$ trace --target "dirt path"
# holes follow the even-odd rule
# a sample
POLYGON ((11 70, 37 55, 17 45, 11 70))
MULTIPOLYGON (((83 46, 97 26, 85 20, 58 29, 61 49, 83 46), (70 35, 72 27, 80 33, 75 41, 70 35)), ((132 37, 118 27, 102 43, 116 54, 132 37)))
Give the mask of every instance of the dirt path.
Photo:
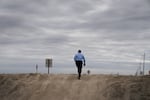
POLYGON ((83 75, 81 80, 78 80, 76 75, 61 75, 31 74, 16 74, 10 75, 5 74, 1 75, 0 76, 0 100, 150 100, 150 76, 139 77, 131 76, 122 76, 102 75, 83 75))

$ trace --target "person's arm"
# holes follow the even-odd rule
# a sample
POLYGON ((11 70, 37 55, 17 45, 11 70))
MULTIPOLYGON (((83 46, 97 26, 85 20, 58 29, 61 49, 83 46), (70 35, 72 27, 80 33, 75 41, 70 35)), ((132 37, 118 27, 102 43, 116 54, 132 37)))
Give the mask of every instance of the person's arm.
POLYGON ((83 63, 84 61, 83 65, 85 66, 86 64, 85 57, 83 55, 83 63))

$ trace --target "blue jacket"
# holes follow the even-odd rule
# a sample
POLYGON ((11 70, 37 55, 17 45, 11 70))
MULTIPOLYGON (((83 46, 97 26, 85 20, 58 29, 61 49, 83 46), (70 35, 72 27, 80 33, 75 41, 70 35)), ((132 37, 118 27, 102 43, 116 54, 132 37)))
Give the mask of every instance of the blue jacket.
POLYGON ((74 60, 75 61, 84 61, 85 63, 85 58, 83 54, 79 53, 77 53, 76 55, 75 53, 74 60))

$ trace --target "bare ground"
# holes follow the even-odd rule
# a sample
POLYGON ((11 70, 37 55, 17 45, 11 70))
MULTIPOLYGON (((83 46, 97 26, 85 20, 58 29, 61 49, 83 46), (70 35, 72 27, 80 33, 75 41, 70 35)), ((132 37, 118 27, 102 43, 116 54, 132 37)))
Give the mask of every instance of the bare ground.
POLYGON ((77 75, 67 75, 61 74, 57 75, 37 74, 1 74, 0 77, 0 100, 150 100, 150 76, 142 76, 138 77, 134 76, 124 76, 104 75, 83 75, 80 81, 77 79, 77 75))

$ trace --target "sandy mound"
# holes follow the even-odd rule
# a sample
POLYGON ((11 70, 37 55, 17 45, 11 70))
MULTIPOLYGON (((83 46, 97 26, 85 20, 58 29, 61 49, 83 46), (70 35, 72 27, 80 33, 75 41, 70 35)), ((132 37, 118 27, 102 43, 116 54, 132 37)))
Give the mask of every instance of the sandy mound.
POLYGON ((75 75, 56 75, 36 74, 12 74, 14 75, 8 74, 1 74, 0 77, 0 100, 150 100, 150 76, 137 77, 133 76, 122 76, 102 75, 83 75, 81 80, 77 80, 77 76, 75 75))

